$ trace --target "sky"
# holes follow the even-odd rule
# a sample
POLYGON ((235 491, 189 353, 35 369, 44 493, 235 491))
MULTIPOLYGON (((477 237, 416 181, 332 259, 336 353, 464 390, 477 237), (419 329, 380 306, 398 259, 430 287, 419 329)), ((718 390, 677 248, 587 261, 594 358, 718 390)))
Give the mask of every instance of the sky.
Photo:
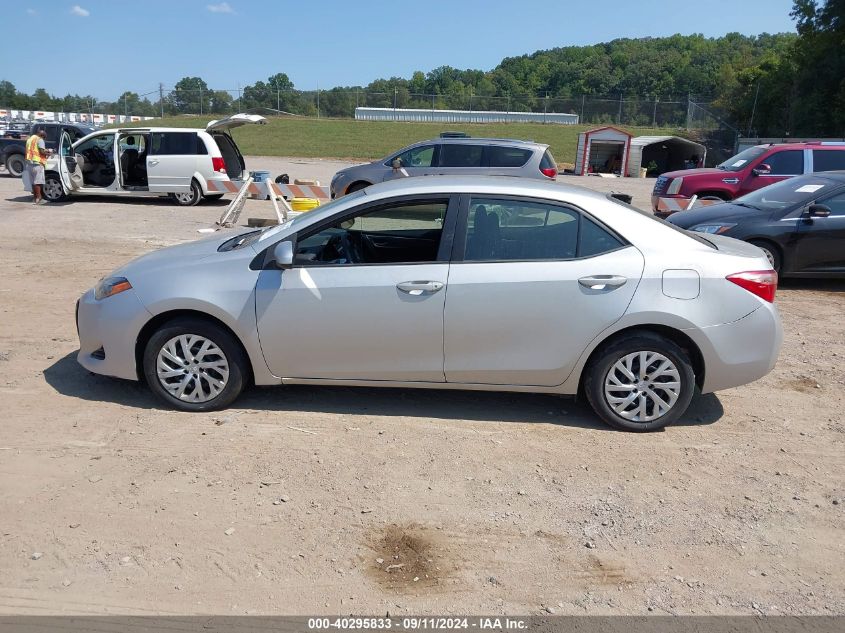
POLYGON ((409 77, 416 70, 427 72, 442 65, 489 71, 505 58, 561 46, 594 44, 617 38, 699 33, 715 37, 733 31, 749 35, 796 30, 789 14, 793 0, 615 0, 573 2, 565 0, 356 0, 225 0, 3 0, 4 31, 0 40, 0 79, 11 81, 19 91, 30 93, 41 86, 54 95, 90 94, 102 100, 114 100, 127 89, 141 94, 157 90, 160 81, 168 88, 185 76, 201 76, 212 89, 234 89, 285 71, 298 89, 330 88, 339 85, 365 85, 376 78, 409 77), (32 46, 33 26, 37 26, 37 45, 32 46), (17 20, 21 28, 9 28, 17 20))

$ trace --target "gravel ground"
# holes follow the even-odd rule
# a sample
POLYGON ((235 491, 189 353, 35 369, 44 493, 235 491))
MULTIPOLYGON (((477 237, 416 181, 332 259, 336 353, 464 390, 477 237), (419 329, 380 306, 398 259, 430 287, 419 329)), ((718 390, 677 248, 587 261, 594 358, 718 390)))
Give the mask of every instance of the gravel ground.
MULTIPOLYGON (((786 333, 782 355, 772 374, 755 384, 699 398, 680 423, 656 434, 636 435, 612 431, 600 424, 583 403, 546 395, 302 387, 253 389, 224 413, 190 414, 161 410, 143 386, 88 374, 75 363, 74 300, 100 277, 135 255, 195 237, 225 210, 225 202, 182 209, 161 200, 77 199, 66 204, 35 207, 27 203, 18 180, 0 176, 0 396, 4 413, 0 441, 0 613, 127 614, 501 613, 618 614, 845 614, 843 357, 845 353, 845 282, 787 282, 777 295, 786 333)), ((328 181, 338 162, 253 158, 249 166, 328 181)), ((582 179, 576 183, 630 193, 646 207, 651 181, 582 179)), ((270 217, 270 204, 250 200, 246 214, 270 217)))

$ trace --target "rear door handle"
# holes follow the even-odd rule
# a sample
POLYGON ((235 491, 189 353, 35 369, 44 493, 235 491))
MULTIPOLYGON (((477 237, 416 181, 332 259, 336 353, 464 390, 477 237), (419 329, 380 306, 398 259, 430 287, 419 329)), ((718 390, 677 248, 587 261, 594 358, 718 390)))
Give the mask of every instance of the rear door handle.
POLYGON ((578 280, 581 285, 592 290, 611 290, 622 286, 627 282, 627 278, 623 276, 613 275, 596 275, 579 278, 578 280))
POLYGON ((442 282, 434 281, 408 281, 399 283, 395 286, 401 291, 413 296, 419 296, 425 294, 432 294, 437 292, 445 286, 442 282))

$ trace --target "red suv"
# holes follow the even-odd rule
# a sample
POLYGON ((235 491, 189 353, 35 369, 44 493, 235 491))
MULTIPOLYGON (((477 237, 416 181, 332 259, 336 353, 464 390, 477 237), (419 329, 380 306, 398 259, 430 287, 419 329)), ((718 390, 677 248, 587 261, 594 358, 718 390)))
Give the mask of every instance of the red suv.
POLYGON ((663 173, 656 181, 652 195, 652 207, 657 210, 657 198, 690 198, 694 195, 716 197, 727 201, 786 178, 807 173, 837 170, 845 170, 845 142, 808 142, 760 145, 748 148, 714 168, 699 168, 663 173))

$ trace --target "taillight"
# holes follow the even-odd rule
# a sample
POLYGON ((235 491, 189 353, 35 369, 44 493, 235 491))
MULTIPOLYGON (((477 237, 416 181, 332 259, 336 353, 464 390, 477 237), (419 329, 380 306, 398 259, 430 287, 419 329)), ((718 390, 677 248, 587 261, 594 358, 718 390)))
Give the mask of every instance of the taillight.
POLYGON ((557 169, 555 168, 541 168, 540 170, 543 175, 549 178, 555 178, 557 174, 557 169))
POLYGON ((212 157, 212 163, 213 171, 222 173, 226 172, 225 160, 221 157, 212 157))
POLYGON ((726 279, 752 293, 764 300, 771 303, 774 301, 777 287, 778 277, 777 273, 773 270, 764 270, 762 271, 749 271, 732 274, 727 276, 726 279))

